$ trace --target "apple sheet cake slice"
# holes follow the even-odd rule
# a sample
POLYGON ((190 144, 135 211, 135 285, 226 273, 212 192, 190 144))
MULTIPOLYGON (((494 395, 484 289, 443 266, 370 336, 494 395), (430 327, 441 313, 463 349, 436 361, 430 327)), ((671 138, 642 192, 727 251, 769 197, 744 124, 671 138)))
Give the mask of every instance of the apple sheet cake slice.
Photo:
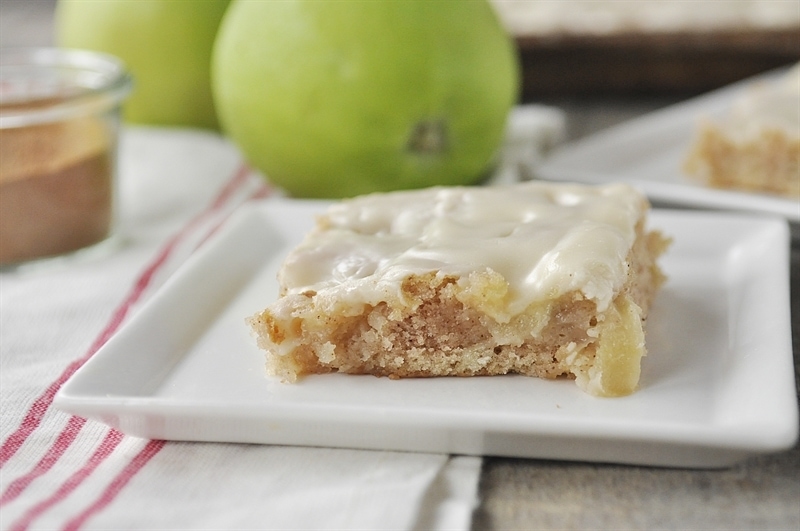
POLYGON ((766 193, 800 199, 800 62, 783 76, 770 82, 763 81, 745 90, 735 98, 723 119, 716 121, 704 119, 700 125, 684 165, 685 172, 697 181, 716 188, 766 193))
POLYGON ((645 350, 644 321, 653 298, 665 279, 656 262, 669 243, 658 231, 646 232, 647 200, 635 188, 622 184, 599 186, 530 182, 504 187, 444 187, 361 196, 334 204, 318 218, 316 226, 287 258, 279 274, 280 296, 275 303, 248 319, 260 347, 267 351, 267 372, 291 383, 303 374, 337 372, 386 376, 390 378, 519 374, 546 378, 573 377, 582 390, 597 396, 621 396, 635 391, 645 350))

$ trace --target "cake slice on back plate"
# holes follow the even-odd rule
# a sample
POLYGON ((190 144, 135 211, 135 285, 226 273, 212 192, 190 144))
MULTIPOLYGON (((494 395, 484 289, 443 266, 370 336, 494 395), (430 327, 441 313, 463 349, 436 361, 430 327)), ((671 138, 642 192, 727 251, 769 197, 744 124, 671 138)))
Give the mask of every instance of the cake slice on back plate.
POLYGON ((656 261, 669 242, 659 232, 646 232, 647 200, 634 188, 620 184, 597 186, 532 182, 504 187, 436 188, 362 196, 336 203, 317 219, 317 225, 289 255, 279 273, 280 299, 248 320, 260 347, 267 351, 267 371, 291 383, 303 374, 337 372, 386 376, 390 378, 495 375, 515 373, 546 378, 573 377, 581 389, 599 397, 631 394, 638 385, 641 358, 645 353, 644 321, 654 296, 665 279, 656 261))
POLYGON ((800 63, 784 75, 774 80, 761 82, 750 87, 736 98, 723 119, 714 121, 706 119, 701 123, 684 166, 685 171, 693 178, 715 188, 774 194, 800 200, 800 63))

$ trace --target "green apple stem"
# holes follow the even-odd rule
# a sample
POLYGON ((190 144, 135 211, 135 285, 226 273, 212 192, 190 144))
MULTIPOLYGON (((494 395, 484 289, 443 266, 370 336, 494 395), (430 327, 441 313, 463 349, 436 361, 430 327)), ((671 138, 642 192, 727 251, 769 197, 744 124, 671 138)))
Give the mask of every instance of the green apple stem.
POLYGON ((448 146, 448 137, 446 123, 442 120, 424 120, 416 124, 412 130, 407 143, 407 149, 412 153, 418 155, 434 155, 444 152, 448 146))

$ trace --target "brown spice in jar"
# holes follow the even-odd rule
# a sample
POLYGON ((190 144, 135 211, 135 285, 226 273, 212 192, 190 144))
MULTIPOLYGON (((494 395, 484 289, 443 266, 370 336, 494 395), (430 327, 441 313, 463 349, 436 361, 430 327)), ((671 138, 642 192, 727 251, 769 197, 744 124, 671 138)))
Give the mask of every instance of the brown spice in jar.
POLYGON ((108 237, 112 228, 113 206, 113 165, 109 126, 99 117, 82 117, 63 122, 12 129, 0 130, 0 265, 11 265, 35 259, 69 253, 102 241, 108 237))

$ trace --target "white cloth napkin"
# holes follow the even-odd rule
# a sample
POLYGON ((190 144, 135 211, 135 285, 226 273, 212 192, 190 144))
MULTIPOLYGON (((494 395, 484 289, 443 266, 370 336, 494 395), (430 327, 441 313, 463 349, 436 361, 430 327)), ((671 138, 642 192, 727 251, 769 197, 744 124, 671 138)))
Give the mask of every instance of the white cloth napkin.
MULTIPOLYGON (((0 274, 0 530, 46 529, 393 529, 469 529, 477 498, 481 459, 472 457, 382 451, 154 441, 127 436, 105 425, 65 414, 52 407, 52 398, 62 383, 126 322, 159 287, 242 203, 275 193, 245 167, 236 148, 215 134, 179 129, 131 128, 124 131, 120 148, 121 244, 110 254, 41 268, 0 274)), ((543 129, 557 131, 558 125, 549 113, 540 126, 523 128, 536 143, 543 129)))

